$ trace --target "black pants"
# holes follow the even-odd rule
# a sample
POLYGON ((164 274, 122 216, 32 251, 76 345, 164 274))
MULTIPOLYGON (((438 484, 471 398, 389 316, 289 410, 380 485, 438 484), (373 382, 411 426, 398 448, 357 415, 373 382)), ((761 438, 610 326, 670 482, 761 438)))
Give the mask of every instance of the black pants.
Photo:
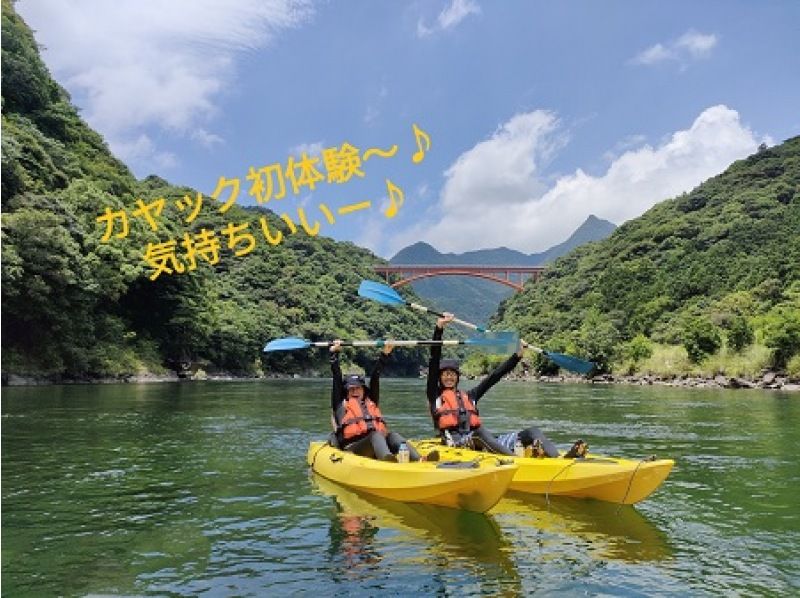
POLYGON ((365 436, 346 445, 343 449, 359 455, 383 460, 390 455, 397 453, 401 444, 405 442, 409 449, 410 461, 419 461, 420 455, 412 445, 406 442, 404 438, 399 434, 395 432, 390 432, 385 436, 378 431, 372 431, 365 436))

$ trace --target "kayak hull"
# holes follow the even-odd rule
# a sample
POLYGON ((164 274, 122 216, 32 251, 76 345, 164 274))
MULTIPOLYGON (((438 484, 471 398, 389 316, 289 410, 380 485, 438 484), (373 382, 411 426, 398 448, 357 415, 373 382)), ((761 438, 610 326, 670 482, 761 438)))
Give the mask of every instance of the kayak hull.
POLYGON ((307 456, 307 462, 315 473, 356 491, 403 502, 429 504, 483 513, 492 508, 504 495, 517 469, 515 464, 494 458, 477 461, 474 467, 463 466, 459 463, 470 459, 460 459, 454 464, 431 462, 403 463, 387 462, 361 456, 335 448, 324 442, 311 442, 307 456))
MULTIPOLYGON (((635 460, 589 455, 582 459, 502 457, 513 461, 519 466, 509 487, 510 490, 523 493, 566 496, 582 498, 589 498, 621 504, 634 504, 643 500, 653 493, 666 479, 674 466, 674 461, 669 459, 651 460, 635 460)), ((415 447, 422 452, 437 449, 443 459, 466 460, 485 458, 496 459, 495 455, 468 449, 443 446, 438 439, 414 442, 415 447)))

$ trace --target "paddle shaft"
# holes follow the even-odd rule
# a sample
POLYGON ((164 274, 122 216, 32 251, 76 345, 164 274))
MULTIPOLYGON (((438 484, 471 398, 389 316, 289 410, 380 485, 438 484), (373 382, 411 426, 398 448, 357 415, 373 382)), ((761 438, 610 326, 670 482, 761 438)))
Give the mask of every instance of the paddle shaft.
MULTIPOLYGON (((440 317, 444 317, 444 314, 433 310, 425 306, 410 302, 405 302, 408 306, 419 311, 425 312, 440 317)), ((486 329, 477 325, 454 317, 452 321, 463 326, 482 333, 487 331, 486 329)))
MULTIPOLYGON (((440 317, 444 317, 444 314, 433 310, 422 305, 411 302, 405 302, 408 306, 419 311, 425 312, 440 317)), ((468 328, 481 332, 485 332, 486 329, 469 322, 453 317, 453 322, 468 328)), ((521 339, 521 342, 524 348, 529 348, 538 353, 544 353, 544 350, 529 343, 521 339)))
MULTIPOLYGON (((467 340, 459 340, 455 339, 441 340, 398 340, 387 339, 383 340, 364 340, 342 341, 340 346, 347 347, 382 347, 386 345, 391 345, 395 347, 434 346, 450 346, 472 344, 478 344, 467 340)), ((334 341, 317 341, 315 342, 310 342, 308 346, 321 347, 328 347, 333 345, 334 341)))

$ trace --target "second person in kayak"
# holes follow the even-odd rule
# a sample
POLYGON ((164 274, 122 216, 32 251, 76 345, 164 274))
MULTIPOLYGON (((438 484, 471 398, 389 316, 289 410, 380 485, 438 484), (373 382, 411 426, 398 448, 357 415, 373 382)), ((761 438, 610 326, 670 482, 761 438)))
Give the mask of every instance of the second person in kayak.
MULTIPOLYGON (((496 368, 474 388, 464 391, 458 389, 460 374, 459 363, 454 359, 441 360, 441 346, 432 346, 427 379, 427 397, 434 426, 445 444, 482 450, 507 455, 515 455, 514 448, 518 440, 534 456, 559 457, 559 450, 538 428, 530 427, 518 432, 509 433, 497 437, 483 426, 477 408, 478 401, 490 388, 516 367, 524 355, 521 343, 518 350, 496 368)), ((441 340, 444 328, 453 318, 452 314, 446 313, 437 321, 432 340, 441 340)), ((583 456, 586 450, 586 444, 579 440, 565 456, 569 458, 583 456)))

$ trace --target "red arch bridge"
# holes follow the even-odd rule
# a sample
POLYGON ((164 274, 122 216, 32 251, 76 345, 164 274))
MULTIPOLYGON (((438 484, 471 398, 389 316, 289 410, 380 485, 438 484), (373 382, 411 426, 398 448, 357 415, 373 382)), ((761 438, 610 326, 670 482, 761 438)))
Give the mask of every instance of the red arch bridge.
POLYGON ((531 278, 538 281, 545 271, 545 267, 482 265, 397 265, 376 265, 373 268, 376 273, 384 275, 386 281, 396 288, 421 279, 438 276, 470 276, 490 280, 513 288, 518 291, 522 290, 525 282, 531 278), (395 275, 394 282, 390 281, 390 275, 395 275))

